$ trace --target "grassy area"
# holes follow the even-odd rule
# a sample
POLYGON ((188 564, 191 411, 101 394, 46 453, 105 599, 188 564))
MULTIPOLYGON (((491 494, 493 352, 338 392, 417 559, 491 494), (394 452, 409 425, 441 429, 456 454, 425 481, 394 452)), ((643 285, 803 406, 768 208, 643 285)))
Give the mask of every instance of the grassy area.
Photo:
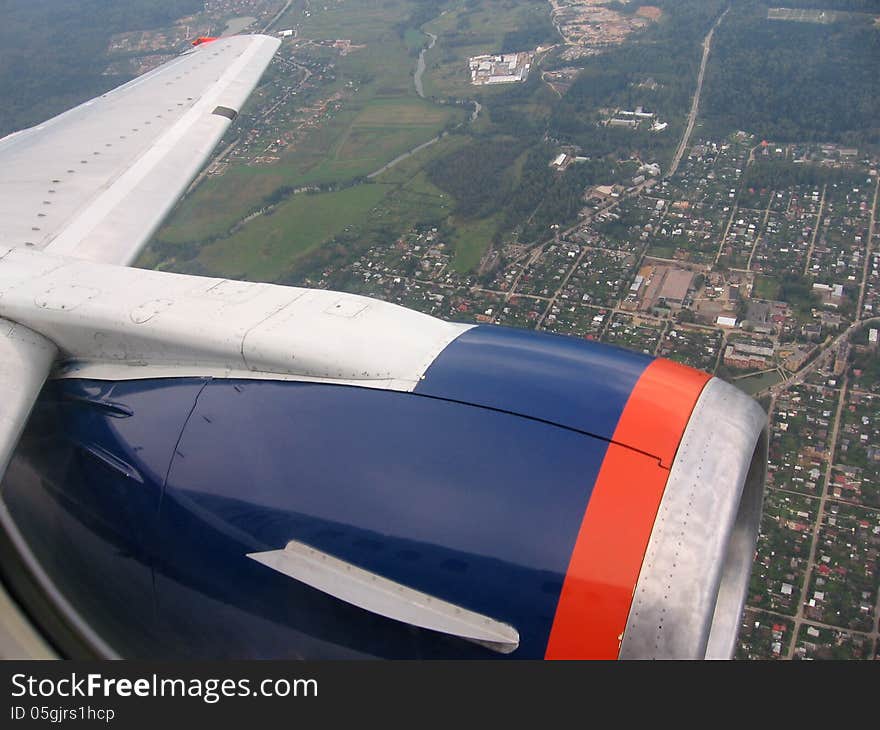
POLYGON ((469 138, 457 135, 444 138, 436 144, 405 160, 376 178, 375 182, 389 191, 382 201, 371 213, 366 225, 372 231, 381 231, 381 236, 401 234, 415 225, 442 225, 448 223, 454 208, 454 202, 449 196, 430 182, 422 169, 428 162, 464 145, 469 138))
MULTIPOLYGON (((312 68, 331 59, 334 66, 318 86, 292 98, 285 106, 283 119, 292 120, 302 107, 336 95, 307 134, 282 151, 274 164, 248 165, 235 161, 222 176, 209 178, 181 203, 157 236, 158 244, 144 261, 169 267, 187 261, 198 271, 270 281, 289 275, 303 256, 342 232, 361 231, 355 244, 401 234, 414 224, 445 225, 456 250, 455 267, 463 272, 475 268, 500 225, 500 217, 469 221, 455 215, 455 200, 432 184, 422 171, 426 164, 468 142, 465 135, 450 135, 375 178, 373 185, 345 186, 374 172, 402 154, 439 135, 443 129, 470 116, 471 108, 434 102, 416 96, 412 75, 427 30, 439 35, 436 48, 427 56, 426 91, 436 81, 439 97, 492 99, 501 90, 490 89, 478 95, 468 81, 467 57, 500 50, 508 33, 527 27, 531 14, 548 12, 544 0, 437 3, 437 17, 422 26, 424 12, 408 28, 404 25, 418 5, 412 0, 331 0, 310 7, 308 18, 300 4, 293 6, 278 27, 298 27, 296 58, 312 68), (331 39, 347 39, 360 47, 343 56, 325 46, 307 45, 331 39), (292 189, 314 185, 343 187, 341 191, 316 195, 290 194, 292 189), (238 223, 268 204, 273 203, 272 215, 258 215, 236 230, 238 223)), ((260 154, 289 122, 269 123, 247 154, 260 154)), ((282 68, 272 68, 264 94, 272 98, 288 83, 282 68)), ((486 109, 478 125, 491 128, 490 109, 486 109)), ((526 153, 516 160, 514 175, 519 179, 526 153)), ((547 112, 524 107, 521 112, 531 116, 547 112)))
POLYGON ((422 150, 418 153, 404 160, 375 178, 377 182, 386 184, 397 183, 405 183, 418 173, 431 161, 460 148, 469 142, 471 138, 465 135, 451 135, 443 138, 433 145, 422 150))
POLYGON ((251 211, 259 208, 268 197, 282 186, 295 187, 316 184, 335 184, 366 176, 403 153, 436 136, 452 116, 462 114, 461 110, 436 106, 416 98, 375 98, 358 109, 342 110, 336 117, 314 132, 292 153, 276 164, 257 167, 233 166, 221 177, 208 179, 180 205, 159 235, 160 240, 173 243, 198 241, 222 234, 251 211))
POLYGON ((210 237, 222 235, 276 190, 286 182, 280 171, 267 172, 259 168, 237 166, 231 168, 223 177, 206 179, 193 194, 187 197, 179 204, 157 236, 162 242, 178 244, 201 241, 210 237))
POLYGON ((275 281, 292 268, 298 258, 324 243, 347 228, 362 222, 389 191, 384 185, 362 185, 338 192, 311 195, 303 194, 295 196, 271 216, 261 216, 239 230, 235 235, 204 247, 200 250, 197 260, 204 268, 218 275, 257 281, 275 281))
POLYGON ((499 226, 498 218, 487 218, 471 221, 454 220, 455 233, 451 239, 455 249, 454 267, 461 272, 466 272, 476 268, 483 254, 488 247, 499 226))
POLYGON ((757 298, 771 300, 777 300, 780 292, 780 285, 777 279, 771 276, 757 275, 755 279, 752 291, 752 297, 757 298))
POLYGON ((648 255, 654 257, 665 259, 672 259, 675 253, 675 247, 670 245, 656 244, 657 243, 651 245, 648 251, 648 255))
MULTIPOLYGON (((329 108, 315 129, 281 155, 280 161, 271 165, 252 166, 234 165, 221 177, 207 180, 179 206, 157 237, 165 243, 193 243, 224 235, 234 223, 263 205, 279 188, 321 184, 339 184, 370 174, 403 153, 436 136, 451 119, 462 120, 467 112, 460 108, 437 105, 416 97, 412 80, 415 60, 408 50, 406 35, 402 39, 393 26, 414 7, 410 0, 391 0, 382 3, 360 2, 356 4, 328 3, 326 9, 314 8, 309 18, 303 18, 300 10, 291 11, 287 22, 303 22, 300 37, 315 40, 346 38, 365 47, 336 59, 336 79, 312 94, 319 99, 340 90, 344 95, 340 108, 329 108)), ((323 48, 315 54, 327 56, 323 48)))
POLYGON ((279 28, 299 26, 301 36, 317 40, 347 38, 358 44, 367 43, 394 33, 394 26, 402 19, 408 17, 414 4, 408 0, 359 0, 355 2, 344 0, 323 0, 319 3, 307 3, 305 8, 298 3, 275 25, 279 28), (308 12, 306 17, 304 10, 308 12))
POLYGON ((448 108, 440 108, 417 99, 379 98, 373 100, 351 119, 346 121, 327 149, 307 147, 305 152, 296 154, 292 161, 299 170, 289 178, 292 184, 304 184, 338 182, 368 175, 400 155, 437 135, 452 114, 448 108))

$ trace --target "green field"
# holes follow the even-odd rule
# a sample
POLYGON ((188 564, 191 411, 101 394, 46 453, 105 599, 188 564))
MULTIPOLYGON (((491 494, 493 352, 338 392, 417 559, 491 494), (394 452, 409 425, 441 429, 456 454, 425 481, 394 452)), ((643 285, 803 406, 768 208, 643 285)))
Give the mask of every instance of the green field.
POLYGON ((279 21, 276 27, 283 28, 299 26, 302 37, 316 39, 328 39, 347 38, 358 44, 370 42, 394 32, 393 28, 400 20, 406 18, 413 9, 414 3, 409 0, 322 0, 318 3, 307 3, 308 18, 301 3, 297 3, 279 21))
MULTIPOLYGON (((234 224, 261 207, 282 187, 293 188, 310 185, 340 185, 369 175, 403 153, 435 137, 451 121, 463 120, 467 112, 457 107, 437 105, 416 97, 412 79, 415 62, 407 47, 407 34, 402 38, 394 29, 394 23, 409 12, 414 3, 406 1, 374 3, 364 0, 356 4, 329 3, 326 10, 315 10, 303 25, 300 36, 317 40, 343 38, 367 46, 337 59, 337 79, 323 88, 318 96, 341 90, 347 94, 339 110, 330 110, 313 131, 282 154, 276 164, 255 166, 233 165, 224 175, 206 180, 180 204, 157 237, 161 242, 174 244, 202 242, 225 235, 234 224)), ((290 22, 304 21, 291 13, 290 22)), ((317 55, 327 56, 324 48, 317 55)))
POLYGON ((410 180, 424 169, 429 162, 444 156, 464 146, 473 140, 470 136, 462 135, 452 135, 444 137, 436 143, 422 150, 415 155, 403 160, 377 177, 375 181, 387 184, 403 184, 410 180))
POLYGON ((498 218, 488 218, 472 221, 455 221, 455 233, 452 240, 455 247, 455 257, 452 263, 459 272, 466 272, 476 268, 483 254, 488 247, 499 226, 498 218))
MULTIPOLYGON (((429 96, 432 83, 439 97, 494 99, 499 90, 477 95, 469 82, 467 58, 474 54, 499 51, 508 33, 523 29, 536 14, 548 14, 544 0, 487 0, 478 4, 463 0, 430 4, 412 0, 329 0, 319 5, 295 4, 278 26, 298 28, 295 61, 315 69, 333 63, 331 74, 283 105, 283 118, 291 125, 301 109, 336 95, 340 98, 323 111, 315 125, 278 154, 277 162, 254 165, 235 160, 223 174, 206 179, 177 207, 143 260, 146 264, 262 280, 289 278, 298 265, 309 269, 310 254, 341 233, 351 246, 365 246, 421 224, 444 226, 456 251, 454 266, 461 271, 473 270, 501 225, 500 216, 469 221, 455 215, 456 199, 429 182, 423 167, 473 139, 466 134, 452 134, 400 162, 367 184, 360 182, 392 160, 470 119, 471 107, 418 98, 412 81, 419 50, 427 44, 426 30, 438 35, 437 45, 428 55, 424 84, 429 96), (320 42, 344 38, 360 46, 343 56, 320 42), (292 191, 315 185, 335 192, 312 194, 292 191)), ((289 66, 272 66, 249 108, 260 110, 288 84, 289 66)), ((282 127, 243 120, 242 125, 256 124, 257 140, 233 155, 253 156, 272 144, 282 127)), ((518 112, 536 119, 546 113, 546 108, 527 96, 518 112)), ((495 129, 487 107, 472 132, 491 135, 495 129)), ((523 156, 511 172, 519 180, 523 156)))
POLYGON ((761 299, 774 300, 778 299, 780 291, 780 285, 777 279, 769 276, 757 275, 755 279, 752 291, 752 297, 761 299))
POLYGON ((239 166, 231 168, 223 177, 206 179, 194 193, 183 200, 177 207, 168 221, 160 230, 156 237, 164 242, 177 244, 202 241, 210 237, 221 235, 260 204, 268 196, 285 183, 284 177, 278 173, 265 174, 258 168, 239 166))
POLYGON ((652 244, 647 252, 649 256, 665 259, 672 259, 675 253, 675 247, 670 245, 656 244, 652 244))
POLYGON ((289 271, 300 257, 367 217, 372 209, 386 196, 387 188, 379 185, 362 185, 334 193, 297 195, 274 214, 257 218, 230 237, 204 247, 200 250, 197 260, 204 268, 222 276, 257 281, 275 281, 289 271))
POLYGON ((403 153, 427 141, 438 134, 457 110, 438 107, 416 98, 394 97, 375 97, 358 109, 345 110, 327 126, 319 130, 295 151, 283 159, 279 166, 286 172, 287 185, 300 185, 343 182, 368 175, 403 153))
POLYGON ((223 234, 237 221, 262 205, 266 198, 282 186, 295 187, 322 183, 336 184, 367 176, 398 156, 437 135, 448 120, 460 110, 436 106, 416 98, 374 98, 358 110, 343 111, 327 125, 315 131, 299 148, 276 164, 256 167, 234 166, 223 176, 207 180, 179 206, 158 237, 163 241, 177 243, 197 241, 223 234))

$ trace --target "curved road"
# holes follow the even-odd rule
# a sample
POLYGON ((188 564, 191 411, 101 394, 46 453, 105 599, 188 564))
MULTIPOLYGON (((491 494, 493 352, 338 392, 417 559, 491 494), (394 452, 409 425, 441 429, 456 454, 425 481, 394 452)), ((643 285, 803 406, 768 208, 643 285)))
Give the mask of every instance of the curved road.
POLYGON ((380 168, 369 174, 365 177, 371 179, 379 175, 395 166, 399 163, 420 151, 434 144, 447 135, 447 131, 440 134, 410 150, 403 153, 380 168))
POLYGON ((775 397, 781 392, 791 386, 803 383, 807 375, 824 363, 825 359, 834 351, 841 342, 848 338, 856 331, 864 327, 880 325, 880 317, 872 317, 856 320, 837 336, 819 345, 819 351, 817 355, 788 379, 756 394, 765 393, 775 397))
POLYGON ((675 174, 687 147, 696 121, 702 88, 713 35, 716 29, 729 11, 730 5, 719 17, 713 25, 702 42, 703 53, 698 78, 697 85, 688 119, 687 126, 669 169, 665 177, 670 177, 675 174))

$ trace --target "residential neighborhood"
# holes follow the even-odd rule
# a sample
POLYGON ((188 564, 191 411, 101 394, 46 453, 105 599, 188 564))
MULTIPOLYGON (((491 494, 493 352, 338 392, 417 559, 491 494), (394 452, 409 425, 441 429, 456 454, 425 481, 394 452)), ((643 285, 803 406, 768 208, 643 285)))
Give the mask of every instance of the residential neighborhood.
MULTIPOLYGON (((301 268, 277 265, 278 247, 251 245, 253 258, 281 283, 362 293, 452 321, 520 327, 592 340, 674 360, 722 377, 756 398, 769 415, 769 458, 762 521, 736 656, 745 659, 880 658, 880 361, 880 157, 874 148, 812 140, 780 141, 764 137, 761 128, 715 134, 710 125, 696 125, 701 74, 688 127, 651 100, 663 81, 654 70, 628 82, 626 95, 601 102, 589 120, 590 134, 617 135, 631 146, 582 186, 576 175, 594 161, 586 143, 545 134, 546 118, 535 124, 540 172, 552 180, 576 178, 569 217, 529 229, 531 206, 518 226, 481 226, 495 211, 465 216, 453 194, 425 173, 441 160, 457 161, 458 144, 502 148, 507 176, 521 175, 528 157, 509 136, 537 105, 518 99, 531 88, 560 101, 577 81, 580 65, 657 22, 665 12, 654 6, 633 6, 628 13, 599 0, 551 0, 550 21, 562 39, 554 65, 540 70, 542 50, 500 53, 502 46, 464 45, 460 56, 434 43, 453 18, 450 12, 409 33, 408 68, 374 90, 372 74, 351 72, 351 66, 378 46, 342 31, 335 37, 323 26, 310 38, 298 31, 318 6, 298 5, 276 55, 249 109, 230 129, 204 174, 194 184, 229 181, 238 172, 248 181, 282 180, 227 228, 165 248, 180 256, 195 244, 220 251, 192 264, 199 273, 228 255, 235 275, 247 268, 230 251, 248 248, 227 235, 283 209, 355 189, 369 202, 343 226, 308 233, 328 254, 301 268), (684 131, 679 154, 654 155, 650 147, 684 131), (478 241, 473 259, 463 266, 464 231, 478 241), (418 91, 426 56, 435 87, 418 91), (407 125, 426 125, 409 143, 399 142, 407 125), (410 216, 408 206, 435 206, 431 216, 410 216), (510 125, 495 138, 483 131, 500 120, 510 125), (493 111, 491 100, 506 93, 510 104, 493 111), (366 104, 359 96, 365 87, 377 95, 366 104), (424 149, 426 162, 407 166, 424 149), (389 152, 373 167, 372 154, 389 152)), ((216 5, 260 27, 274 17, 281 3, 231 0, 216 5)), ((119 36, 119 53, 148 41, 159 54, 164 40, 119 36)), ((466 37, 467 22, 455 19, 454 32, 466 37)), ((333 215, 344 215, 333 198, 333 215)))
POLYGON ((879 320, 872 319, 878 291, 877 158, 844 157, 836 146, 774 146, 743 133, 731 139, 697 141, 676 176, 616 190, 600 200, 595 190, 585 192, 581 223, 541 244, 509 243, 496 255, 498 264, 482 274, 460 274, 452 265, 452 248, 439 229, 414 230, 398 240, 331 267, 309 285, 339 285, 449 319, 525 327, 601 341, 670 358, 725 377, 757 397, 770 413, 770 452, 762 526, 737 655, 742 658, 872 657, 877 651, 878 588, 880 577, 880 371, 876 364, 879 320), (769 190, 742 188, 749 160, 765 154, 816 159, 821 166, 842 167, 861 176, 858 186, 835 184, 769 190))

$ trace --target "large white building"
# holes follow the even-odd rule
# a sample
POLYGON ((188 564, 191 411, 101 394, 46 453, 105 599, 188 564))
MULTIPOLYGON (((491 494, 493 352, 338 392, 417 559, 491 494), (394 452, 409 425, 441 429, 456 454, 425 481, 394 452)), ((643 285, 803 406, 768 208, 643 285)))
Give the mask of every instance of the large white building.
POLYGON ((494 55, 481 55, 470 58, 469 63, 472 84, 479 85, 521 82, 526 80, 530 69, 533 54, 529 52, 519 52, 521 53, 494 55))

